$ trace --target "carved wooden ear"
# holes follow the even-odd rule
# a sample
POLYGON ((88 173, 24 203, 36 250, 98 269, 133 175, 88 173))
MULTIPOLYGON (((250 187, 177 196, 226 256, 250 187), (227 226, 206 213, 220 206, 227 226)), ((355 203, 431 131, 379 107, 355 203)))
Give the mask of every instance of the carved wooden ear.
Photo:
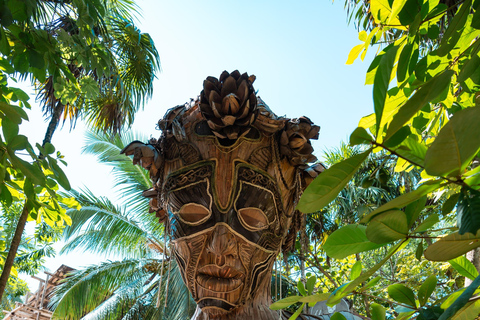
POLYGON ((284 130, 280 133, 280 153, 284 156, 286 156, 292 165, 297 166, 303 165, 314 162, 318 159, 313 154, 313 148, 311 145, 310 139, 318 139, 320 127, 316 125, 307 117, 301 117, 297 119, 289 119, 286 123, 284 130))
POLYGON ((161 165, 162 160, 163 161, 162 157, 160 153, 153 145, 149 144, 145 144, 139 141, 134 141, 121 150, 121 154, 124 154, 128 156, 133 155, 133 164, 138 164, 139 162, 141 166, 147 170, 151 170, 150 171, 151 176, 156 176, 156 174, 161 165))
POLYGON ((317 163, 303 169, 302 172, 302 182, 303 188, 306 188, 319 174, 323 172, 326 168, 323 164, 319 163, 317 163))

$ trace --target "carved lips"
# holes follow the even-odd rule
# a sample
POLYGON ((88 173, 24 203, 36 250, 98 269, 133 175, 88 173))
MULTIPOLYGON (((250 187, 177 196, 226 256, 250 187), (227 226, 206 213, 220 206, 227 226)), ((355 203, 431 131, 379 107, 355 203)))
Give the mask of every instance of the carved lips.
POLYGON ((197 282, 201 287, 210 291, 216 292, 220 292, 224 293, 235 290, 241 287, 245 275, 241 272, 230 266, 225 266, 219 267, 219 266, 210 264, 202 267, 198 269, 196 278, 197 282))

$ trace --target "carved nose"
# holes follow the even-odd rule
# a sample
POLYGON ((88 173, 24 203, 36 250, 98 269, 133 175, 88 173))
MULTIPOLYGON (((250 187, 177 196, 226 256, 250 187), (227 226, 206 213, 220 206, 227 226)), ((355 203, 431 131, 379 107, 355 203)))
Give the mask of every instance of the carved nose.
POLYGON ((226 226, 222 225, 217 225, 207 241, 207 251, 210 252, 216 256, 215 263, 220 266, 225 265, 225 257, 230 256, 236 256, 237 245, 235 237, 229 230, 226 226))

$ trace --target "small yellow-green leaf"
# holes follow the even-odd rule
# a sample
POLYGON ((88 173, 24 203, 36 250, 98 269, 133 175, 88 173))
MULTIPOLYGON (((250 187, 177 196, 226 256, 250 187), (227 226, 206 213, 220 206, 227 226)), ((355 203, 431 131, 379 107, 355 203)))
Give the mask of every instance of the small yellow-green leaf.
POLYGON ((365 46, 363 43, 352 48, 348 56, 346 63, 347 65, 351 65, 358 57, 360 53, 365 47, 365 46))
POLYGON ((361 274, 363 266, 362 265, 361 261, 356 261, 356 262, 352 267, 350 273, 350 280, 353 280, 357 278, 361 274))
POLYGON ((448 261, 457 272, 471 280, 474 280, 479 274, 477 270, 473 264, 466 257, 462 256, 461 256, 454 259, 448 261))
POLYGON ((394 117, 387 130, 386 139, 391 137, 421 109, 427 104, 439 96, 450 84, 451 78, 455 72, 451 70, 447 70, 439 74, 427 82, 402 106, 394 117))

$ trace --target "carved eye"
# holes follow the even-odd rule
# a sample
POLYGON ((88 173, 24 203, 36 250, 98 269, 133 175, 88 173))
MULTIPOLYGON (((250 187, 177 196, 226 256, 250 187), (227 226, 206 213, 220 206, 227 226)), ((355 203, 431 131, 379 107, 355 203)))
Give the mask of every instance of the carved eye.
POLYGON ((188 224, 193 225, 198 225, 206 221, 210 217, 211 213, 207 208, 202 205, 193 203, 189 203, 182 206, 177 214, 179 215, 182 221, 188 224))
POLYGON ((244 227, 250 230, 256 231, 264 229, 268 227, 268 220, 266 216, 260 208, 249 207, 247 208, 243 208, 238 210, 240 220, 244 227))

